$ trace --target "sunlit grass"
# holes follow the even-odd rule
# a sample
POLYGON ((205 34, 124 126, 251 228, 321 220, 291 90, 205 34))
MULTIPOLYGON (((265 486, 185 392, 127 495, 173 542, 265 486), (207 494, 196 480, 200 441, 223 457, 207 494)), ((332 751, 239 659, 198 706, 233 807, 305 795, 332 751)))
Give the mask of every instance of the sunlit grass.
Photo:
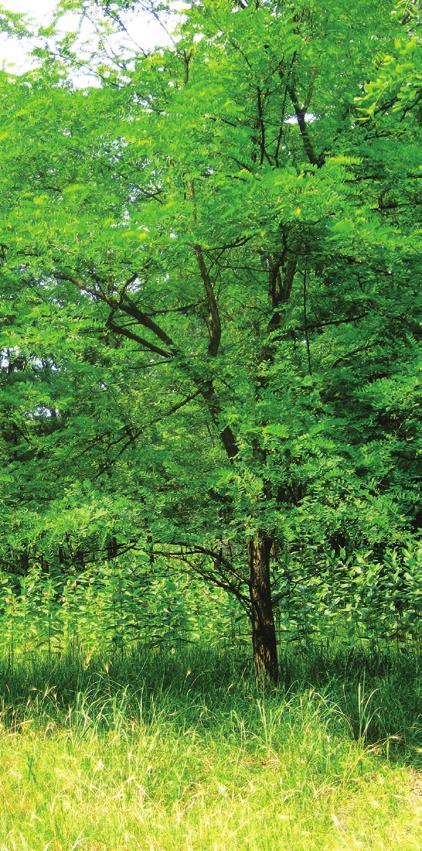
POLYGON ((246 661, 200 651, 181 656, 153 655, 110 660, 27 660, 11 670, 4 665, 1 672, 2 696, 0 744, 0 849, 17 849, 171 849, 222 849, 298 849, 419 849, 422 839, 418 813, 417 661, 412 653, 372 657, 356 654, 284 656, 281 687, 264 694, 249 677, 246 661))

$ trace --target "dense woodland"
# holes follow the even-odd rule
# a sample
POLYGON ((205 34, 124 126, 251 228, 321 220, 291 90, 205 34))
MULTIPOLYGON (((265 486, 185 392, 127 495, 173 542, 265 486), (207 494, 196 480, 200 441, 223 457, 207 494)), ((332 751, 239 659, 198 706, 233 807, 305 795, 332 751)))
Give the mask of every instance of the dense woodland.
MULTIPOLYGON (((141 6, 167 24, 166 4, 97 0, 63 0, 57 13, 71 10, 96 23, 96 52, 82 50, 78 31, 59 38, 46 25, 33 68, 20 75, 0 72, 1 233, 0 314, 0 638, 11 659, 39 648, 48 652, 166 646, 177 650, 198 638, 223 650, 251 639, 257 672, 277 680, 277 647, 323 642, 409 645, 417 639, 419 575, 417 461, 418 413, 416 357, 418 326, 416 303, 421 269, 418 218, 421 117, 419 3, 358 0, 193 0, 164 46, 149 51, 127 40, 127 16, 141 6), (122 34, 122 50, 108 46, 111 31, 122 34)), ((1 29, 25 40, 28 24, 0 8, 1 29)))

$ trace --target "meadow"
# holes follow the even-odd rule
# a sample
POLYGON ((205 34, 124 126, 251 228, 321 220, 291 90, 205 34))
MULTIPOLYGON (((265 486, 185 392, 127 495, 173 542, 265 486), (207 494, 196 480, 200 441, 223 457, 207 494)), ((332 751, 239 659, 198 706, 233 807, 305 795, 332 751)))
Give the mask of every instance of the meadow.
POLYGON ((203 851, 290 849, 294 851, 357 849, 415 851, 420 847, 422 775, 418 699, 420 687, 418 656, 412 649, 384 651, 308 649, 305 655, 300 649, 282 654, 280 685, 263 689, 252 679, 248 657, 199 648, 181 652, 140 652, 120 657, 49 657, 36 655, 1 667, 0 757, 1 775, 0 848, 4 851, 43 851, 146 849, 150 851, 203 851))

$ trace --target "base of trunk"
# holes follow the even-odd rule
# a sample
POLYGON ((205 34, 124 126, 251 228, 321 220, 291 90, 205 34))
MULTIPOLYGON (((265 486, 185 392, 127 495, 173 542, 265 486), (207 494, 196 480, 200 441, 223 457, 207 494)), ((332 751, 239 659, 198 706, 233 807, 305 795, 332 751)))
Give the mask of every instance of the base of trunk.
POLYGON ((270 578, 270 554, 273 542, 272 538, 263 532, 259 532, 249 543, 249 563, 252 635, 254 663, 257 677, 261 680, 269 680, 277 683, 279 674, 278 666, 276 632, 272 601, 270 578))

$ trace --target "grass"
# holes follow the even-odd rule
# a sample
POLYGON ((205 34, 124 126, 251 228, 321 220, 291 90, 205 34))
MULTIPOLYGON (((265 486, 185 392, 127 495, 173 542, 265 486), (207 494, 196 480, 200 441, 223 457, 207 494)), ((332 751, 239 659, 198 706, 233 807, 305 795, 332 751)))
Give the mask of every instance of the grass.
POLYGON ((247 660, 198 649, 181 655, 161 654, 133 655, 125 659, 92 659, 88 664, 75 658, 52 660, 37 658, 10 667, 0 664, 2 703, 0 713, 0 851, 79 849, 118 851, 140 849, 147 851, 233 851, 237 849, 303 851, 354 849, 420 849, 422 841, 419 799, 422 775, 418 773, 417 658, 413 652, 379 654, 318 652, 287 654, 282 659, 282 680, 279 688, 263 693, 250 678, 247 660))

